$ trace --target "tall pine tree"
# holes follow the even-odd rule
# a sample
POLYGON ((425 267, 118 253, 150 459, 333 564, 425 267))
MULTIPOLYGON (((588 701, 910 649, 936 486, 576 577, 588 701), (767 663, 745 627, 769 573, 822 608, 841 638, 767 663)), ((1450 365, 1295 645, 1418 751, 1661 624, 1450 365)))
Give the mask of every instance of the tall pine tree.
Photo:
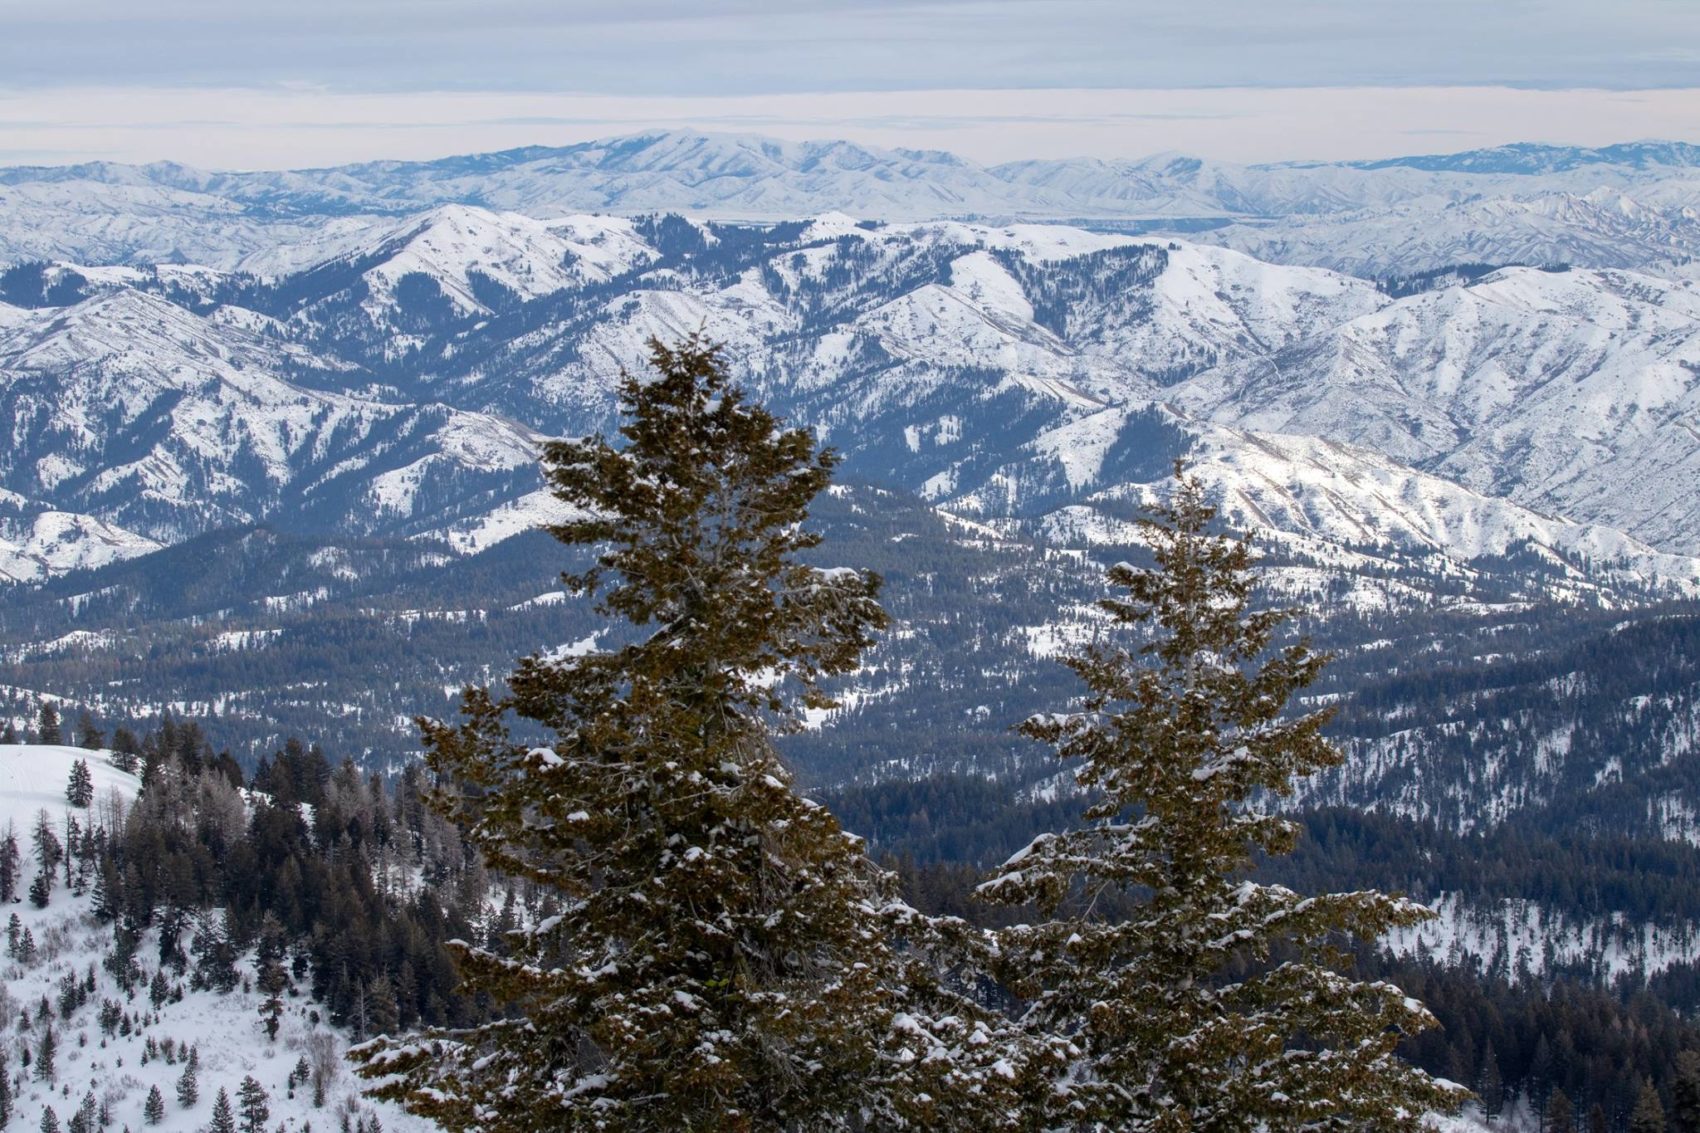
POLYGON ((1666 1117, 1658 1090, 1649 1079, 1644 1079, 1629 1121, 1629 1133, 1666 1133, 1666 1117))
POLYGON ((885 620, 871 573, 809 566, 799 558, 821 542, 805 525, 811 500, 827 485, 836 460, 801 429, 788 429, 731 383, 716 350, 693 338, 672 349, 652 342, 653 380, 624 379, 622 444, 595 438, 550 444, 544 458, 554 493, 577 516, 550 529, 565 544, 596 549, 592 566, 563 580, 613 620, 606 649, 521 661, 501 699, 480 688, 464 693, 460 727, 422 721, 429 764, 448 788, 437 799, 494 867, 558 895, 563 911, 484 947, 459 948, 464 990, 512 1005, 513 1016, 485 1028, 357 1049, 362 1074, 383 1079, 377 1091, 453 1130, 823 1130, 861 1128, 992 1128, 1007 1113, 1008 1065, 998 1059, 997 1022, 947 985, 940 962, 960 926, 925 921, 894 899, 894 885, 825 809, 796 795, 771 741, 801 706, 827 706, 820 679, 850 672, 885 620))
POLYGON ((56 745, 62 742, 61 724, 57 708, 52 702, 43 701, 39 710, 36 742, 45 745, 56 745))
POLYGON ((1126 594, 1099 602, 1117 628, 1144 634, 1138 648, 1096 644, 1067 662, 1088 689, 1081 710, 1031 718, 1020 729, 1073 763, 1088 800, 1084 828, 1040 835, 979 889, 997 903, 1036 903, 1048 919, 1002 933, 1000 968, 1025 1005, 1024 1024, 1055 1044, 1054 1088, 1038 1096, 1037 1127, 1236 1131, 1335 1128, 1416 1129, 1425 1111, 1457 1104, 1464 1092, 1435 1082, 1393 1054, 1399 1039, 1434 1024, 1429 1013, 1389 984, 1354 981, 1341 971, 1340 933, 1366 940, 1429 915, 1420 907, 1372 891, 1309 897, 1246 878, 1257 853, 1289 853, 1297 828, 1257 805, 1266 792, 1287 794, 1294 779, 1340 763, 1341 755, 1321 734, 1327 712, 1285 716, 1290 697, 1313 681, 1326 660, 1300 642, 1272 649, 1273 636, 1290 611, 1250 611, 1254 578, 1250 541, 1213 534, 1203 486, 1177 466, 1173 496, 1141 522, 1156 568, 1117 564, 1106 577, 1126 594))

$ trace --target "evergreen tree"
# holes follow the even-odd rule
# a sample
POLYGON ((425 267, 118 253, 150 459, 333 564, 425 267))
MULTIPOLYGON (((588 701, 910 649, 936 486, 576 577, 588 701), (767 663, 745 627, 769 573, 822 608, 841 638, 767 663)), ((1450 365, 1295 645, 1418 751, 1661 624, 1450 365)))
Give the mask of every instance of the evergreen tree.
POLYGON ((18 883, 21 875, 21 855, 14 831, 8 826, 3 839, 0 839, 0 904, 8 904, 16 900, 18 883))
POLYGON ((193 1059, 185 1068, 177 1083, 176 1094, 180 1107, 187 1109, 193 1108, 199 1101, 197 1067, 193 1059))
POLYGON ((41 874, 47 878, 50 887, 57 869, 65 854, 65 850, 55 830, 51 819, 45 810, 40 810, 38 815, 33 835, 33 842, 37 861, 41 874))
POLYGON ((1666 1118, 1659 1094, 1650 1080, 1644 1080, 1630 1118, 1629 1127, 1630 1133, 1666 1133, 1666 1118))
POLYGON ((105 736, 96 726, 90 713, 85 708, 79 714, 76 732, 76 741, 78 746, 88 750, 97 750, 103 747, 105 736))
POLYGON ((4 1063, 4 1059, 0 1059, 0 1130, 8 1125, 12 1114, 11 1071, 4 1063))
MULTIPOLYGON (((263 1028, 269 1041, 275 1041, 279 1030, 284 1006, 280 995, 276 992, 268 992, 259 1009, 263 1028)), ((271 971, 282 971, 276 967, 261 973, 262 978, 266 978, 271 971)), ((281 988, 281 980, 276 985, 281 988)))
POLYGON ((143 1117, 149 1125, 158 1125, 164 1118, 166 1113, 165 1100, 156 1083, 149 1090, 143 1108, 143 1117))
POLYGON ((94 795, 94 788, 91 771, 85 759, 78 759, 73 763, 66 789, 66 799, 72 807, 86 808, 91 805, 94 795))
POLYGON ((60 1133, 61 1127, 57 1113, 51 1105, 44 1108, 39 1127, 41 1133, 60 1133))
POLYGON ((460 728, 424 722, 427 762, 449 789, 438 801, 495 868, 556 894, 564 912, 519 928, 496 948, 459 948, 464 992, 508 1002, 516 1014, 481 1029, 354 1051, 362 1074, 386 1080, 377 1091, 452 1130, 694 1129, 749 1130, 987 1127, 974 1106, 993 1104, 1002 1085, 987 1015, 937 977, 930 950, 947 944, 956 927, 925 922, 894 900, 894 884, 824 809, 794 794, 770 733, 799 706, 826 706, 819 679, 849 672, 886 618, 875 598, 879 579, 863 571, 809 567, 798 559, 820 542, 803 524, 837 459, 802 430, 787 429, 730 383, 717 351, 692 338, 675 349, 651 343, 655 379, 622 381, 623 446, 599 438, 550 444, 544 457, 554 493, 579 516, 549 529, 566 544, 599 549, 593 566, 564 580, 619 623, 605 651, 520 661, 503 699, 468 688, 460 728), (554 733, 552 747, 530 740, 538 728, 554 733), (515 737, 510 714, 530 723, 515 737))
POLYGON ((1596 1103, 1590 1109, 1588 1117, 1588 1133, 1608 1133, 1609 1127, 1609 1122, 1602 1104, 1596 1103))
POLYGON ((1035 1096, 1036 1127, 1235 1131, 1362 1127, 1415 1130, 1428 1110, 1456 1107, 1465 1093, 1408 1065, 1393 1052, 1400 1039, 1434 1025, 1432 1015, 1388 983, 1352 981, 1334 942, 1341 933, 1371 942, 1391 926, 1415 924, 1430 914, 1419 906, 1372 891, 1310 897, 1245 879, 1257 853, 1286 854, 1296 842, 1295 825, 1254 805, 1261 792, 1289 793, 1294 778, 1337 765, 1343 757, 1321 734, 1328 712, 1284 717, 1289 698, 1313 681, 1326 661, 1301 641, 1273 649, 1274 634, 1293 611, 1249 612, 1254 581, 1251 541, 1212 534, 1204 488, 1177 465, 1173 496, 1141 521, 1156 568, 1117 564, 1106 577, 1127 595, 1099 602, 1117 626, 1147 634, 1138 650, 1097 644, 1066 662, 1089 690, 1082 711, 1033 717, 1020 730, 1080 764, 1074 777, 1088 793, 1085 828, 1040 835, 979 889, 983 897, 1006 904, 1036 903, 1048 919, 1002 933, 1000 970, 1025 1002, 1024 1023, 1058 1050, 1052 1089, 1035 1096), (1117 918, 1097 912, 1107 896, 1130 906, 1117 918))
POLYGON ((366 1026, 370 1034, 383 1036, 395 1034, 399 1028, 399 1010, 393 989, 389 980, 381 976, 374 976, 366 989, 366 1026))
POLYGON ((286 947, 286 938, 283 926, 272 912, 267 912, 262 920, 259 943, 256 959, 258 969, 257 986, 264 996, 260 1009, 263 1025, 269 1040, 276 1040, 284 1007, 282 995, 289 981, 282 963, 286 947))
POLYGON ((0 731, 0 744, 17 744, 19 740, 15 724, 12 720, 8 719, 5 724, 4 729, 0 731))
POLYGON ((130 728, 120 727, 114 731, 112 743, 112 762, 117 769, 132 774, 137 771, 140 759, 140 742, 130 728))
POLYGON ((1549 1098, 1544 1115, 1546 1133, 1573 1133, 1575 1125, 1575 1113, 1574 1108, 1567 1094, 1562 1090, 1554 1090, 1549 1098))
POLYGON ((1670 1118, 1676 1133, 1700 1133, 1700 1052, 1690 1051, 1678 1053, 1676 1064, 1676 1075, 1671 1087, 1672 1104, 1670 1118))
POLYGON ((57 745, 63 742, 58 711, 53 702, 43 701, 39 710, 36 742, 43 745, 57 745))
POLYGON ((270 1118, 269 1098, 266 1092, 254 1078, 246 1076, 238 1088, 238 1109, 241 1133, 265 1133, 265 1124, 270 1118))
POLYGON ((43 1022, 43 1031, 36 1051, 34 1073, 35 1078, 41 1081, 52 1083, 56 1078, 56 1059, 58 1042, 44 999, 42 1016, 43 1022))
POLYGON ((1500 1115, 1504 1107, 1505 1097, 1504 1081, 1497 1053, 1490 1041, 1484 1049, 1479 1087, 1479 1098, 1483 1113, 1490 1123, 1500 1115))
POLYGON ((236 1133, 236 1124, 231 1102, 226 1091, 221 1087, 216 1096, 207 1133, 236 1133))
POLYGON ((44 908, 49 905, 51 898, 52 880, 51 875, 44 872, 38 874, 32 881, 29 891, 29 897, 32 904, 38 908, 44 908))

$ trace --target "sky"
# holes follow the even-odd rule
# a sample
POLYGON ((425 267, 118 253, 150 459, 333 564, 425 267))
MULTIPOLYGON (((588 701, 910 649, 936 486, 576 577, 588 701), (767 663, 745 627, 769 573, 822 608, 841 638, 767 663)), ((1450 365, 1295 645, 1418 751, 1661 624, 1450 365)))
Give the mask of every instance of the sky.
POLYGON ((951 150, 977 160, 1186 151, 1225 160, 1340 159, 1452 150, 1519 140, 1588 144, 1656 137, 1700 141, 1700 0, 662 0, 146 0, 8 0, 0 6, 0 164, 170 160, 217 168, 299 167, 373 158, 410 158, 576 141, 668 125, 951 150))

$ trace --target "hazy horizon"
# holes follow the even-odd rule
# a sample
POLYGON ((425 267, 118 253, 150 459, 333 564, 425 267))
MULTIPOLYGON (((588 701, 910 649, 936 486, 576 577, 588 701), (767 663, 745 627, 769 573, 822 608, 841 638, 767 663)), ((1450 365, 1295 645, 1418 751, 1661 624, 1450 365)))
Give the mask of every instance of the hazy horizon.
POLYGON ((141 9, 112 0, 23 0, 0 11, 0 164, 175 160, 212 169, 299 168, 364 160, 429 158, 678 127, 951 151, 987 163, 1021 157, 1135 157, 1173 149, 1225 161, 1364 159, 1478 148, 1517 141, 1591 145, 1653 137, 1700 141, 1700 4, 1664 0, 1524 0, 1487 6, 1475 0, 1292 0, 924 0, 631 0, 618 6, 574 0, 298 0, 233 6, 208 0, 159 0, 141 9))
POLYGON ((213 171, 292 170, 374 161, 430 160, 529 147, 558 147, 661 131, 757 136, 786 142, 847 141, 875 148, 944 151, 979 163, 1074 158, 1139 159, 1172 152, 1233 164, 1360 161, 1458 152, 1521 143, 1592 147, 1647 141, 1700 142, 1700 97, 1689 91, 1538 91, 1497 88, 1305 88, 1289 90, 1133 91, 930 91, 933 113, 902 115, 898 108, 917 92, 848 96, 792 96, 792 113, 759 114, 747 105, 684 106, 554 95, 345 96, 319 92, 198 91, 193 101, 216 101, 223 115, 192 117, 175 93, 131 92, 128 121, 115 126, 97 121, 106 92, 59 98, 55 119, 22 118, 18 96, 0 93, 0 166, 64 166, 103 160, 126 164, 173 162, 213 171), (58 132, 81 143, 56 149, 18 145, 15 134, 45 130, 50 119, 58 132), (1491 109, 1497 125, 1449 128, 1425 125, 1436 116, 1480 121, 1491 109), (577 105, 579 117, 550 112, 577 105))

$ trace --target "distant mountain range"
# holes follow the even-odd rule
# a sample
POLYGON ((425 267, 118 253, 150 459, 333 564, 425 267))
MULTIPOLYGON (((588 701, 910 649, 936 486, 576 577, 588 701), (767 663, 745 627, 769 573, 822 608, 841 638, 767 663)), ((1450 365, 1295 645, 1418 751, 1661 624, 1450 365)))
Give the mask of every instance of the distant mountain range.
POLYGON ((1244 523, 1269 528, 1311 556, 1414 556, 1463 563, 1537 545, 1595 585, 1700 590, 1700 284, 1616 269, 1485 268, 1390 286, 1323 269, 1270 264, 1224 248, 1053 225, 875 224, 836 214, 764 227, 679 218, 535 217, 450 204, 405 217, 371 218, 351 247, 342 234, 272 250, 273 274, 178 266, 21 265, 0 276, 0 390, 13 435, 0 461, 6 572, 26 580, 257 521, 300 532, 445 539, 463 553, 525 527, 550 506, 533 469, 540 437, 609 427, 616 374, 642 366, 646 340, 702 330, 721 343, 746 381, 784 413, 812 424, 847 454, 848 470, 976 520, 1014 523, 1087 544, 1127 540, 1126 511, 1188 451, 1244 523))
POLYGON ((362 242, 366 217, 412 213, 445 204, 464 204, 546 218, 594 211, 626 216, 669 211, 719 219, 775 221, 838 210, 865 219, 1068 220, 1162 232, 1209 232, 1204 238, 1275 260, 1375 274, 1416 271, 1464 261, 1628 267, 1686 262, 1699 244, 1700 148, 1676 142, 1633 143, 1594 149, 1527 145, 1375 162, 1238 165, 1170 154, 1138 160, 1071 159, 983 165, 944 152, 878 149, 841 141, 793 143, 752 136, 665 131, 555 148, 536 147, 425 162, 377 162, 314 170, 238 173, 202 171, 171 163, 0 168, 0 261, 42 257, 86 263, 192 262, 227 268, 276 269, 275 249, 303 239, 362 242))
MULTIPOLYGON (((1652 214, 1601 203, 1607 194, 1678 197, 1698 185, 1693 148, 1655 144, 1590 151, 1525 147, 1391 163, 1228 168, 1185 159, 981 167, 944 156, 668 134, 585 147, 289 174, 209 175, 172 166, 6 171, 0 189, 39 211, 0 211, 0 237, 85 251, 83 258, 20 258, 0 271, 0 400, 10 432, 0 451, 0 581, 0 652, 18 666, 0 694, 28 696, 70 653, 193 658, 142 683, 110 674, 98 695, 132 703, 239 703, 203 682, 225 659, 262 651, 288 673, 344 665, 320 655, 318 618, 333 617, 332 641, 416 635, 438 620, 480 666, 496 665, 549 605, 517 537, 556 513, 534 464, 542 438, 612 428, 617 374, 642 367, 648 338, 707 333, 752 391, 841 450, 855 489, 833 521, 867 560, 929 544, 942 564, 1027 605, 997 616, 910 577, 882 673, 933 671, 932 686, 988 704, 1005 679, 1033 687, 1033 664, 1094 633, 1092 562, 1138 545, 1132 519, 1184 455, 1237 525, 1263 531, 1275 590, 1354 625, 1347 644, 1388 637, 1386 626, 1566 605, 1621 608, 1700 594, 1700 287, 1669 245, 1619 243, 1611 225, 1652 214), (1140 225, 874 219, 831 211, 762 224, 643 210, 688 190, 728 201, 758 190, 788 209, 799 184, 850 195, 868 178, 910 203, 934 175, 1011 191, 1137 201, 1182 186, 1216 210, 1312 209, 1181 236, 1126 231, 1140 225), (1471 255, 1430 270, 1403 271, 1402 252, 1371 274, 1273 261, 1204 241, 1328 232, 1346 242, 1416 224, 1437 250, 1456 233, 1471 255), (1530 216, 1546 217, 1593 266, 1486 261, 1527 235, 1530 216), (917 644, 984 621, 972 636, 1005 660, 973 677, 917 644), (633 216, 554 213, 591 185, 654 193, 633 216), (204 579, 192 608, 169 596, 185 569, 204 579)), ((459 677, 411 657, 379 691, 357 680, 337 693, 244 692, 241 711, 268 722, 337 715, 350 743, 384 750, 459 677)), ((878 678, 857 693, 863 706, 912 697, 915 678, 878 678)), ((821 743, 848 742, 845 719, 821 743)))
MULTIPOLYGON (((1689 979, 1700 945, 1687 888, 1648 879, 1700 843, 1700 148, 1664 142, 1586 149, 1525 146, 1386 162, 1231 166, 1182 157, 979 166, 947 155, 664 132, 558 149, 283 173, 213 174, 171 165, 0 169, 0 718, 27 725, 45 696, 87 706, 106 724, 174 711, 251 761, 298 735, 381 770, 417 758, 416 715, 450 716, 461 684, 500 678, 516 656, 596 641, 606 626, 556 581, 573 555, 535 528, 559 514, 535 466, 543 439, 614 428, 619 373, 641 372, 649 339, 705 333, 754 395, 840 450, 844 465, 815 508, 824 562, 879 570, 893 625, 785 751, 808 786, 893 799, 889 825, 941 855, 1006 853, 1027 839, 1022 810, 1067 804, 1069 775, 1009 726, 1079 692, 1057 656, 1103 637, 1101 565, 1144 555, 1135 519, 1186 459, 1232 526, 1254 532, 1267 565, 1261 599, 1304 606, 1301 628, 1336 657, 1310 702, 1341 706, 1332 728, 1352 758, 1290 801, 1349 808, 1363 844, 1446 916, 1402 945, 1428 955, 1473 954, 1500 971, 1689 979), (1478 834, 1546 855, 1485 853, 1478 834)), ((1318 866, 1340 877, 1369 859, 1348 844, 1318 866)))

